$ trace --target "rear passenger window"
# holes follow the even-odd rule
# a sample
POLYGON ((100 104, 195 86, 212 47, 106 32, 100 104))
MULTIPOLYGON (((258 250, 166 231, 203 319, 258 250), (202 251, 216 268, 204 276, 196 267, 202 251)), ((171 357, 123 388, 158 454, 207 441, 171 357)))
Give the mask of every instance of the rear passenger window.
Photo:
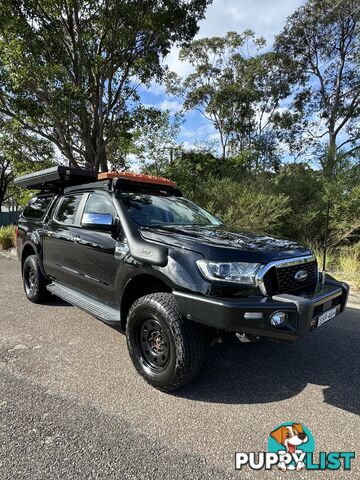
POLYGON ((78 195, 71 195, 63 197, 54 217, 58 222, 70 225, 74 223, 77 210, 79 206, 80 201, 82 197, 82 194, 78 195))
POLYGON ((34 197, 24 209, 23 214, 24 218, 29 219, 43 219, 45 215, 51 201, 53 197, 34 197))

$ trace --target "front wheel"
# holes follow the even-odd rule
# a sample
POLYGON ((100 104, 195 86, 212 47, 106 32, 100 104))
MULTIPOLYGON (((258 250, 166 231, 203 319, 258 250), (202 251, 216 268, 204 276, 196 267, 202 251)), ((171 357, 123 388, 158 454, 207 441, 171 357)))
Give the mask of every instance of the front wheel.
POLYGON ((180 387, 191 381, 198 373, 202 365, 204 349, 202 333, 199 326, 184 318, 172 294, 166 293, 155 293, 140 298, 134 303, 129 312, 126 331, 127 341, 130 356, 137 371, 149 384, 163 391, 170 391, 180 387))

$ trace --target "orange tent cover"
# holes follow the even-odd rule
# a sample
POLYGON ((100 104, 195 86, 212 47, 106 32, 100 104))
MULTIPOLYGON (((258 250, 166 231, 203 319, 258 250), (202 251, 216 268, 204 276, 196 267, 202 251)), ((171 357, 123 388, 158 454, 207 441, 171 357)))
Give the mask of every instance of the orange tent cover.
POLYGON ((129 172, 104 172, 98 174, 98 180, 103 180, 117 178, 121 178, 125 180, 133 181, 143 183, 154 184, 175 187, 176 185, 175 183, 165 178, 149 175, 140 174, 129 172))

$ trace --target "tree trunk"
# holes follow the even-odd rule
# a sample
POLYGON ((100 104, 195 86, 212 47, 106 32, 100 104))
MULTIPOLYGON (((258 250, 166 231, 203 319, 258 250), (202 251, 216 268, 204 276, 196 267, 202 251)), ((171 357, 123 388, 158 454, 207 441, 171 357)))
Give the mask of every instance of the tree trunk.
POLYGON ((88 160, 86 161, 84 166, 85 170, 89 170, 91 171, 93 170, 93 166, 91 162, 89 161, 91 160, 88 160))
POLYGON ((326 163, 324 170, 324 175, 327 179, 331 179, 334 173, 334 171, 336 163, 336 135, 333 130, 329 130, 329 134, 328 149, 326 163))
POLYGON ((101 164, 101 171, 104 172, 108 172, 108 168, 106 154, 105 150, 104 150, 102 155, 101 164))

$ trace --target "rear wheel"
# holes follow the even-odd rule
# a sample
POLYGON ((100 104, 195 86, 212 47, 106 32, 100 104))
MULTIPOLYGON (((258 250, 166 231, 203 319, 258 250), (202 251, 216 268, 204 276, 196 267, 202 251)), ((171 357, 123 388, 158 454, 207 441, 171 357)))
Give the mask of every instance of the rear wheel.
POLYGON ((160 390, 170 391, 180 387, 191 381, 198 373, 202 365, 204 348, 202 334, 199 326, 185 319, 182 315, 173 295, 168 293, 155 293, 143 297, 137 300, 130 309, 127 324, 127 343, 130 355, 135 367, 140 375, 149 383, 160 390))
POLYGON ((24 263, 23 270, 23 283, 25 292, 27 297, 31 302, 36 303, 40 303, 44 301, 48 296, 48 292, 46 288, 46 281, 44 276, 40 268, 38 259, 36 255, 31 255, 26 258, 24 263))

